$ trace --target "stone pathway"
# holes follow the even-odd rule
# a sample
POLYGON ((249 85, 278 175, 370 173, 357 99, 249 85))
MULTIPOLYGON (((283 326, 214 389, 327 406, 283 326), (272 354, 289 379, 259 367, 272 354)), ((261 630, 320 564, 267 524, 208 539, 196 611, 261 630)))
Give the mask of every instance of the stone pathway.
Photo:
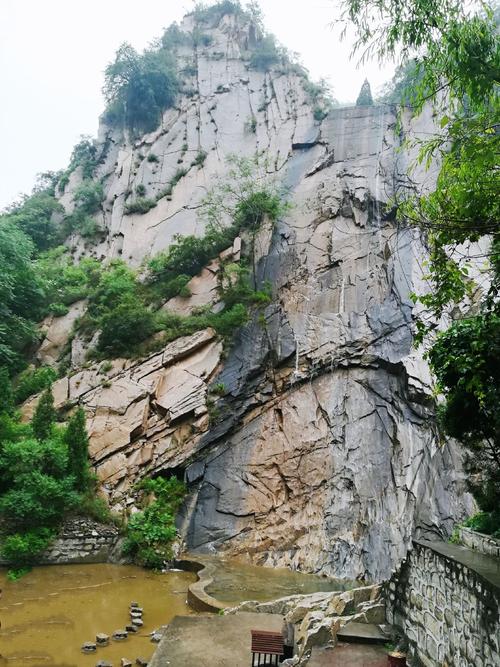
POLYGON ((186 617, 176 616, 168 626, 166 633, 148 667, 251 667, 251 629, 257 629, 281 632, 283 620, 282 615, 258 613, 241 613, 221 617, 215 615, 186 617))
POLYGON ((336 647, 332 649, 314 649, 310 660, 307 667, 387 667, 387 652, 383 647, 373 645, 346 643, 338 643, 336 647))

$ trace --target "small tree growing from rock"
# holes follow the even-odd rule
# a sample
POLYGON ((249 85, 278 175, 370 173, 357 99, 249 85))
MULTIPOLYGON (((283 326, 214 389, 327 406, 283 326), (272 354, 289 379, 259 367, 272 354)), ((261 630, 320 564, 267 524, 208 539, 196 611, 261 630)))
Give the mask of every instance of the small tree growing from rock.
POLYGON ((48 439, 52 433, 53 425, 56 419, 56 411, 54 407, 54 400, 51 388, 48 388, 42 395, 35 411, 32 421, 32 427, 33 433, 37 440, 42 441, 48 439))
POLYGON ((79 492, 83 492, 89 489, 91 482, 91 476, 89 464, 88 449, 88 437, 86 429, 85 414, 82 408, 79 408, 69 421, 64 437, 64 441, 68 448, 68 473, 74 477, 75 481, 75 489, 79 492))
POLYGON ((373 106, 374 102, 373 101, 370 84, 366 78, 360 90, 360 92, 356 101, 356 106, 373 106))

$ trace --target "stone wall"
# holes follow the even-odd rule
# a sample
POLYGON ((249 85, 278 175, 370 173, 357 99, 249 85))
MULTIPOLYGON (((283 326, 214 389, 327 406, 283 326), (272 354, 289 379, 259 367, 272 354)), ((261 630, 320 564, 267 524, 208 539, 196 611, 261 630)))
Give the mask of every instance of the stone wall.
MULTIPOLYGON (((39 564, 67 564, 90 563, 119 562, 121 555, 121 541, 118 529, 112 525, 102 524, 85 517, 76 517, 67 520, 63 525, 56 540, 52 544, 39 558, 39 564)), ((1 560, 0 564, 7 564, 1 560)))
POLYGON ((117 560, 120 551, 118 547, 119 537, 119 530, 113 525, 101 524, 87 518, 75 518, 65 522, 56 540, 48 550, 41 555, 41 564, 91 563, 100 563, 117 560))
POLYGON ((500 541, 487 535, 477 532, 465 527, 461 527, 459 530, 459 535, 460 541, 463 545, 468 547, 483 554, 493 556, 500 559, 500 541))
POLYGON ((455 544, 422 542, 415 542, 412 550, 398 572, 388 584, 387 607, 387 620, 401 630, 408 641, 411 665, 430 667, 493 667, 500 664, 500 562, 455 544))

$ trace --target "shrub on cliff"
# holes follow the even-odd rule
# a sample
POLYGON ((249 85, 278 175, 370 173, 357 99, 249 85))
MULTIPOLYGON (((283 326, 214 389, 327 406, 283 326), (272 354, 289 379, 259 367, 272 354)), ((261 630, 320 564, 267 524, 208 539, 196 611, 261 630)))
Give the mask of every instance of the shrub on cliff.
POLYGON ((54 398, 50 387, 44 391, 38 403, 32 421, 32 428, 34 436, 40 441, 47 439, 52 434, 53 426, 57 416, 54 406, 54 398))
POLYGON ((63 438, 68 450, 68 474, 74 478, 74 487, 78 492, 83 493, 89 490, 92 482, 92 476, 90 470, 88 448, 88 437, 86 429, 85 413, 82 408, 78 408, 74 415, 70 418, 63 438))
POLYGON ((57 379, 57 372, 52 368, 48 366, 41 366, 38 368, 34 368, 27 369, 20 374, 17 379, 14 392, 15 402, 18 404, 24 402, 27 398, 44 390, 50 387, 53 382, 57 379))
POLYGON ((165 562, 172 558, 171 546, 177 534, 175 523, 175 515, 181 505, 186 492, 185 485, 175 478, 166 479, 158 478, 146 480, 139 486, 142 490, 154 495, 154 500, 142 511, 135 514, 129 519, 124 547, 124 553, 132 557, 134 562, 145 567, 156 569, 160 569, 165 566, 165 562))
POLYGON ((4 366, 13 371, 20 370, 23 366, 23 351, 37 338, 33 320, 40 316, 43 299, 42 284, 32 264, 34 249, 32 241, 21 230, 11 216, 0 216, 0 366, 4 366))
POLYGON ((127 354, 132 351, 135 345, 143 341, 154 333, 155 329, 154 314, 144 304, 133 298, 121 299, 117 306, 113 308, 100 319, 100 334, 97 348, 101 353, 114 355, 127 354))
POLYGON ((31 196, 23 196, 19 202, 10 207, 6 216, 32 239, 37 250, 44 251, 61 243, 63 239, 63 230, 60 221, 64 212, 62 205, 55 199, 52 186, 39 191, 35 190, 31 196), (59 214, 59 221, 56 219, 59 214))
POLYGON ((103 91, 108 104, 105 119, 114 124, 123 124, 132 131, 149 132, 156 128, 160 121, 162 112, 174 103, 178 88, 178 83, 174 61, 170 53, 162 48, 147 49, 141 56, 130 44, 124 43, 119 47, 114 61, 107 66, 105 72, 105 83, 103 91))

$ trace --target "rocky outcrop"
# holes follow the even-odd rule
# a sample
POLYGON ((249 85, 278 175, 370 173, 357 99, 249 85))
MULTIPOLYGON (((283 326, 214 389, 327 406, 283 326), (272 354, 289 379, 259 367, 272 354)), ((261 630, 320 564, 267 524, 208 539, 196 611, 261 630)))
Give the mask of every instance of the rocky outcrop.
MULTIPOLYGON (((348 578, 384 579, 404 557, 414 534, 445 536, 472 507, 462 482, 460 452, 452 442, 442 443, 435 428, 432 380, 421 354, 412 347, 413 291, 421 291, 425 249, 417 232, 396 222, 388 201, 399 188, 411 187, 406 171, 412 155, 400 150, 401 140, 429 131, 430 115, 397 123, 393 108, 386 106, 335 109, 321 122, 314 120, 313 105, 301 74, 293 67, 262 72, 249 68, 247 46, 252 27, 237 16, 225 16, 216 27, 201 26, 210 33, 209 46, 179 46, 179 66, 190 64, 189 93, 180 94, 177 106, 167 111, 157 130, 135 141, 102 124, 99 138, 108 151, 96 174, 104 183, 105 201, 99 223, 106 231, 101 242, 90 247, 80 238, 71 239, 77 256, 120 257, 134 265, 168 247, 175 234, 203 234, 204 222, 197 214, 201 199, 214 180, 229 173, 225 158, 230 153, 249 156, 265 151, 268 171, 286 187, 291 208, 274 227, 265 226, 257 241, 256 281, 272 283, 273 302, 241 329, 222 359, 222 345, 211 329, 177 340, 143 361, 115 360, 105 374, 99 364, 81 369, 82 345, 74 339, 73 375, 59 380, 54 388, 58 406, 80 402, 87 412, 93 461, 109 500, 116 508, 134 507, 133 483, 148 473, 184 476, 190 492, 179 525, 190 549, 238 555, 261 564, 286 566, 348 578), (158 197, 157 205, 143 215, 125 213, 125 201, 139 184, 145 186, 148 197, 158 197), (169 194, 161 193, 180 165, 187 170, 169 194), (193 159, 201 150, 208 154, 202 164, 193 159)), ((216 278, 218 258, 191 281, 191 299, 174 298, 164 307, 180 314, 202 305, 217 308, 216 278)), ((413 179, 432 183, 432 174, 415 171, 413 179)), ((73 176, 64 195, 66 204, 79 178, 73 176)), ((180 28, 192 33, 195 19, 190 15, 180 28)), ((241 247, 239 239, 229 251, 237 262, 241 247)), ((51 323, 46 339, 52 342, 56 324, 51 323)), ((34 401, 24 407, 28 416, 34 401)))
POLYGON ((284 622, 295 627, 294 636, 297 649, 297 664, 307 664, 313 647, 334 646, 337 642, 337 635, 343 627, 353 623, 374 626, 390 638, 390 630, 386 623, 386 612, 380 586, 366 586, 339 593, 317 593, 309 595, 295 595, 268 602, 261 603, 254 601, 245 602, 234 608, 224 610, 224 614, 232 614, 244 612, 251 612, 279 614, 284 617, 284 622))

